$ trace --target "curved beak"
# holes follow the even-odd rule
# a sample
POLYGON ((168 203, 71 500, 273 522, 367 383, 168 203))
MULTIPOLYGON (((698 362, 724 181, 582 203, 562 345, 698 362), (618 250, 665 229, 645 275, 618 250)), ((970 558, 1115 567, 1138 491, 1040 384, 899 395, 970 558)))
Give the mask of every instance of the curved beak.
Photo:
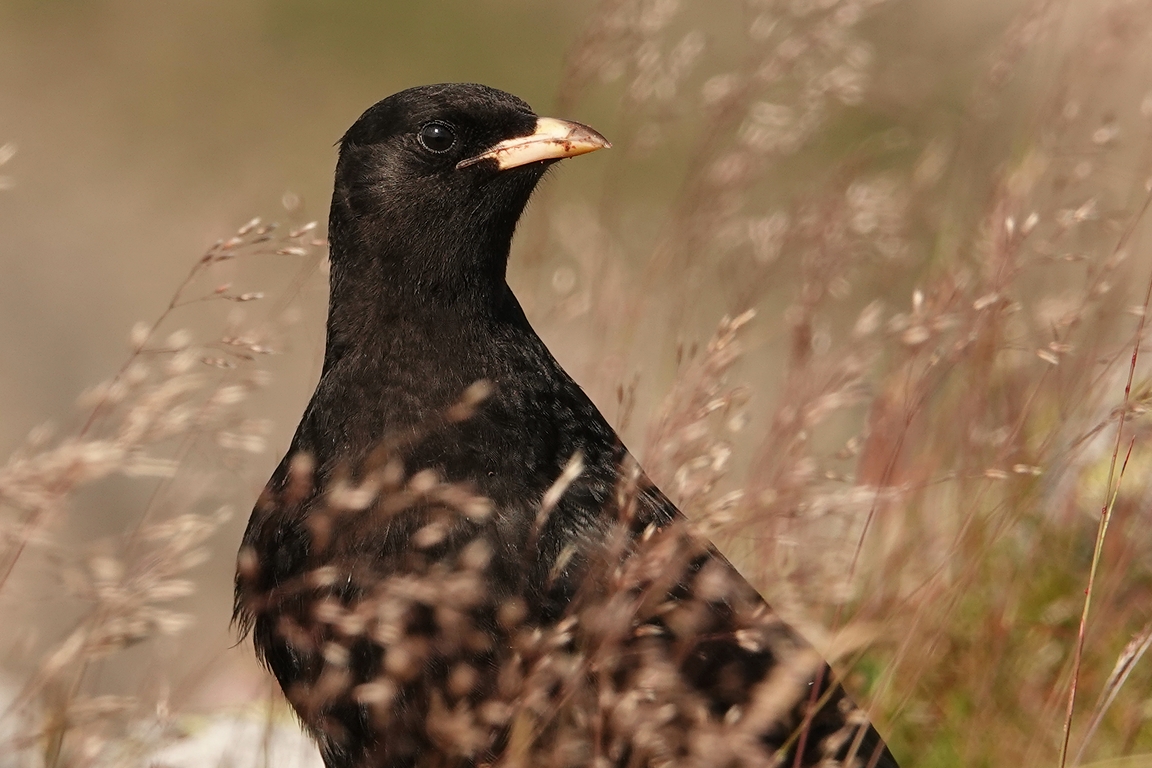
POLYGON ((462 169, 490 159, 495 160, 500 171, 539 161, 561 159, 591 152, 603 148, 611 147, 610 142, 594 129, 580 123, 541 116, 537 122, 533 133, 499 142, 482 153, 459 162, 455 168, 462 169))

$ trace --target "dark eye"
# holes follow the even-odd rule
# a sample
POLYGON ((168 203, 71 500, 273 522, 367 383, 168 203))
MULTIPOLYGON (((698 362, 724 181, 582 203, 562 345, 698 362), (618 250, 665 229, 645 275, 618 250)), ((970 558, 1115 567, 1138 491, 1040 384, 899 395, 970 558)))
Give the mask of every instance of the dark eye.
POLYGON ((442 153, 448 151, 454 145, 456 138, 455 132, 449 125, 438 122, 434 122, 424 125, 419 132, 419 140, 423 147, 435 153, 442 153))

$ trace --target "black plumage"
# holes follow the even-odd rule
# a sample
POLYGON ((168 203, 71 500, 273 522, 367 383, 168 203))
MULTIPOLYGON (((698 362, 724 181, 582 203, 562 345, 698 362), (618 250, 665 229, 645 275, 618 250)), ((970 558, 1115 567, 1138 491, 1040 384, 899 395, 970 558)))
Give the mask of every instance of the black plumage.
POLYGON ((284 459, 254 509, 239 553, 235 616, 317 740, 329 768, 510 765, 787 765, 897 765, 879 737, 830 677, 829 669, 708 544, 695 538, 674 505, 640 473, 610 425, 537 337, 504 279, 517 220, 546 168, 556 160, 608 145, 586 126, 538 117, 517 97, 479 85, 450 84, 407 89, 366 110, 341 140, 329 226, 331 266, 327 345, 321 378, 284 459))

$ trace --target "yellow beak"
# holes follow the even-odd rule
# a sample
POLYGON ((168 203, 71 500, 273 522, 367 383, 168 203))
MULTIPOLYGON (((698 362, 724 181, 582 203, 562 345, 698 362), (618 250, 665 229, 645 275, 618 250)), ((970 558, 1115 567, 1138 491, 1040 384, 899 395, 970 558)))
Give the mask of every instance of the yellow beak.
POLYGON ((534 133, 499 142, 479 155, 460 161, 456 167, 462 169, 490 159, 495 161, 500 171, 543 160, 561 159, 591 152, 603 148, 611 147, 610 142, 594 129, 580 123, 541 116, 537 121, 534 133))

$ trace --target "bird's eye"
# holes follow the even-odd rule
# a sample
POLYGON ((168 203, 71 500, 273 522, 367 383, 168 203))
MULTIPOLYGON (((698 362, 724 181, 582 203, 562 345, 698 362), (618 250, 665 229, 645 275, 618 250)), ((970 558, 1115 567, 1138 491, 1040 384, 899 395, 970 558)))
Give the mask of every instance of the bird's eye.
POLYGON ((432 152, 439 153, 447 152, 454 145, 456 138, 455 132, 449 125, 439 122, 434 122, 424 125, 419 132, 419 140, 422 146, 432 152))

